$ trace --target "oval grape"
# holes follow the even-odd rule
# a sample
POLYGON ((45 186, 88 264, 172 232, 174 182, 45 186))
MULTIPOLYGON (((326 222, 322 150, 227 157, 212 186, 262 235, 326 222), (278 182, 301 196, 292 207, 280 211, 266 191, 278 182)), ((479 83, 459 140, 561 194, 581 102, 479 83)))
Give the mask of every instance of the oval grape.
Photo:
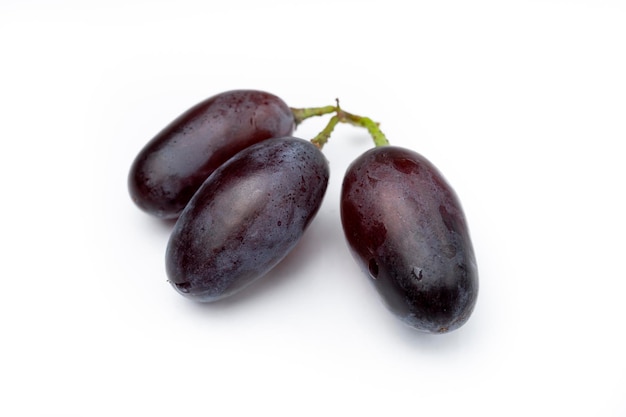
POLYGON ((301 237, 321 205, 328 184, 329 168, 324 155, 310 142, 298 138, 288 137, 267 140, 246 148, 216 170, 195 194, 175 224, 166 253, 166 268, 170 283, 181 294, 197 301, 210 302, 232 295, 268 272, 289 253, 301 237))
POLYGON ((251 145, 270 138, 287 136, 293 133, 295 125, 293 114, 288 106, 278 97, 267 92, 252 90, 234 90, 218 94, 205 100, 186 111, 154 137, 138 154, 131 167, 128 181, 130 196, 137 206, 148 213, 164 219, 176 219, 193 195, 211 173, 236 153, 251 145))
POLYGON ((409 326, 429 333, 444 333, 458 328, 467 321, 475 306, 478 290, 478 275, 474 252, 465 216, 457 195, 434 165, 418 153, 400 147, 384 146, 366 151, 350 165, 344 178, 341 194, 341 221, 348 244, 357 262, 368 275, 388 308, 409 326))

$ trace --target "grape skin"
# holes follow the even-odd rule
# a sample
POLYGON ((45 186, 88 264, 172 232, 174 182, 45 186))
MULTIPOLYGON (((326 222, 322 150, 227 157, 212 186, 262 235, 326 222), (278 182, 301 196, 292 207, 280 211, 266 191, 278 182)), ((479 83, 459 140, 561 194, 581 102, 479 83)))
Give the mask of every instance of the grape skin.
POLYGON ((154 137, 138 154, 131 167, 128 180, 129 191, 132 199, 138 207, 148 213, 163 219, 175 219, 207 177, 223 163, 242 149, 266 139, 291 135, 295 126, 294 118, 290 109, 280 98, 267 92, 252 90, 233 90, 216 95, 205 100, 186 111, 154 137))
POLYGON ((319 209, 327 187, 329 170, 326 158, 312 143, 301 139, 288 137, 267 140, 243 150, 215 171, 199 189, 180 216, 172 232, 166 253, 166 268, 170 283, 181 294, 197 301, 210 302, 232 295, 268 272, 292 250, 319 209))
POLYGON ((435 166, 418 153, 400 147, 384 146, 366 151, 350 165, 344 178, 341 195, 341 219, 347 241, 356 261, 369 276, 389 309, 412 328, 432 333, 444 333, 458 328, 467 321, 475 306, 478 290, 478 276, 475 257, 464 213, 456 194, 435 166))

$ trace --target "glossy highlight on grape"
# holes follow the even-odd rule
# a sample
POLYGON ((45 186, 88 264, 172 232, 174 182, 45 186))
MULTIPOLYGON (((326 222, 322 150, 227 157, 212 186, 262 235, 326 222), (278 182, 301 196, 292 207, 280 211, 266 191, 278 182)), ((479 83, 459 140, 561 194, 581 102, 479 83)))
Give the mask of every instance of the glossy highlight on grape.
POLYGON ((146 212, 163 219, 176 219, 193 195, 211 173, 235 154, 249 146, 267 139, 292 135, 295 125, 294 117, 290 109, 279 97, 266 92, 254 90, 232 90, 215 95, 190 108, 156 135, 139 153, 132 164, 128 179, 129 192, 136 205, 146 212))
POLYGON ((478 290, 478 275, 475 257, 465 216, 456 194, 434 165, 414 151, 394 146, 380 146, 365 152, 350 165, 344 178, 341 195, 341 219, 347 241, 359 265, 368 274, 387 307, 409 326, 429 333, 444 333, 460 327, 468 320, 475 306, 478 290))
POLYGON ((311 142, 291 137, 270 139, 244 149, 220 167, 207 179, 188 204, 177 221, 169 241, 166 256, 166 268, 169 281, 178 292, 187 297, 202 302, 215 301, 235 293, 267 273, 289 253, 300 239, 321 205, 328 184, 329 170, 326 158, 311 142))

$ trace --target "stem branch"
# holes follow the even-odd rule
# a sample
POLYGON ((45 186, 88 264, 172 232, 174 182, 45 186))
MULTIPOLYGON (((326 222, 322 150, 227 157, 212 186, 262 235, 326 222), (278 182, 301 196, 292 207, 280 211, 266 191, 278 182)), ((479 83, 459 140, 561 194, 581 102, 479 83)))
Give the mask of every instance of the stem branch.
POLYGON ((338 116, 334 115, 329 121, 325 128, 317 135, 310 141, 320 149, 322 149, 325 144, 328 140, 333 130, 340 120, 338 116))
POLYGON ((334 106, 323 106, 325 107, 303 108, 290 108, 293 114, 296 126, 300 124, 304 120, 312 117, 319 116, 336 112, 337 108, 334 106))
POLYGON ((389 142, 384 134, 381 130, 378 123, 367 117, 359 116, 346 112, 338 108, 337 115, 341 122, 352 124, 352 125, 366 128, 374 141, 376 147, 389 145, 389 142))
POLYGON ((381 130, 378 123, 367 117, 360 116, 347 112, 340 108, 338 98, 336 106, 330 106, 306 108, 291 108, 296 126, 297 126, 304 120, 312 117, 325 115, 332 113, 336 113, 329 121, 327 125, 316 137, 311 140, 320 150, 328 140, 337 123, 345 123, 360 127, 367 129, 374 142, 376 147, 389 145, 389 141, 381 130))

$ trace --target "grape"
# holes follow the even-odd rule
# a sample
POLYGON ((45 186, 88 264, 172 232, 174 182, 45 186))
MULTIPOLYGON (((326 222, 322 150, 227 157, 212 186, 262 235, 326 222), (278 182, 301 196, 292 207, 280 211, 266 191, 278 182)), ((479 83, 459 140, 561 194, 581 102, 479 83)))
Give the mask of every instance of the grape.
POLYGON ((323 154, 311 143, 302 139, 288 137, 270 139, 246 148, 217 169, 204 183, 191 200, 175 224, 166 253, 166 269, 170 282, 178 292, 194 300, 208 302, 217 300, 235 293, 266 273, 288 254, 301 237, 321 205, 327 186, 329 174, 328 164, 323 154))
POLYGON ((177 217, 202 183, 214 170, 239 151, 253 144, 269 138, 287 136, 291 134, 295 126, 293 114, 290 109, 280 98, 266 92, 251 90, 235 90, 222 93, 209 98, 188 110, 175 120, 159 133, 140 151, 131 168, 128 181, 131 197, 138 207, 151 214, 164 219, 173 219, 177 217))
POLYGON ((382 146, 366 151, 350 165, 344 178, 341 194, 341 221, 348 244, 357 262, 368 275, 388 308, 409 326, 431 333, 442 333, 456 329, 467 321, 475 306, 478 290, 478 275, 474 253, 464 213, 456 194, 434 165, 417 153, 400 147, 382 146))

